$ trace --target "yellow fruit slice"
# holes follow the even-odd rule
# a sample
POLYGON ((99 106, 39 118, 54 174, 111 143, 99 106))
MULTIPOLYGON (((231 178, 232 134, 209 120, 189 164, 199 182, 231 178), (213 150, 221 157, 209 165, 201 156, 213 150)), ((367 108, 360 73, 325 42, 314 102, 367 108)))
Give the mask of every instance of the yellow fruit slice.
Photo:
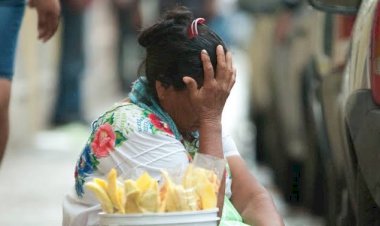
POLYGON ((144 191, 141 196, 139 202, 139 207, 143 210, 147 212, 158 212, 160 207, 160 196, 158 186, 158 182, 153 178, 148 175, 150 174, 145 173, 140 177, 141 179, 139 183, 139 180, 135 183, 143 187, 138 187, 144 191))
POLYGON ((174 194, 176 198, 177 202, 177 211, 186 211, 191 210, 189 203, 191 198, 187 193, 183 187, 184 186, 179 185, 175 185, 177 186, 174 186, 174 194))
POLYGON ((140 190, 143 193, 151 187, 153 182, 156 181, 146 172, 145 172, 136 180, 136 184, 137 186, 140 190))
POLYGON ((193 175, 192 177, 193 173, 193 165, 191 164, 189 164, 186 170, 182 181, 182 186, 183 184, 184 188, 191 188, 195 183, 194 179, 196 178, 193 175))
POLYGON ((93 181, 103 188, 106 192, 107 190, 108 185, 107 181, 104 180, 100 178, 94 178, 93 181))
POLYGON ((119 213, 125 213, 124 207, 119 197, 118 191, 117 178, 117 172, 113 167, 108 174, 108 182, 107 191, 110 198, 112 202, 114 207, 118 210, 119 213))
POLYGON ((220 184, 220 183, 217 178, 217 176, 213 171, 209 170, 208 169, 207 175, 208 173, 208 179, 211 183, 212 185, 213 183, 214 189, 217 193, 218 192, 220 184))
MULTIPOLYGON (((204 209, 215 208, 217 203, 217 192, 219 188, 219 182, 216 175, 213 171, 198 167, 194 167, 194 166, 190 164, 187 169, 184 176, 183 181, 183 186, 187 189, 195 189, 198 199, 195 208, 200 209, 198 208, 204 209)), ((191 202, 191 208, 194 208, 194 202, 191 202)))
POLYGON ((106 191, 98 184, 94 182, 90 181, 85 184, 85 186, 88 190, 92 191, 100 203, 103 211, 107 213, 113 213, 113 205, 106 191))
POLYGON ((125 194, 127 194, 136 190, 140 190, 139 189, 137 186, 136 182, 130 179, 124 181, 124 186, 125 194))
POLYGON ((140 200, 141 192, 138 188, 135 181, 131 180, 126 180, 124 183, 125 195, 126 193, 125 212, 128 213, 141 213, 142 211, 138 204, 139 200, 140 200))
POLYGON ((195 211, 196 210, 200 210, 201 208, 201 203, 200 199, 197 194, 196 195, 195 189, 185 189, 184 192, 184 197, 186 201, 186 208, 189 210, 195 211))
POLYGON ((153 189, 149 189, 144 193, 142 194, 140 199, 139 202, 139 207, 145 212, 158 212, 160 206, 159 203, 159 198, 158 191, 154 191, 153 189))
POLYGON ((211 182, 207 181, 206 183, 202 184, 200 184, 197 188, 197 192, 200 197, 203 211, 204 210, 214 208, 217 206, 217 197, 215 189, 215 187, 211 182))
POLYGON ((165 182, 161 187, 159 192, 159 196, 160 202, 159 212, 165 212, 166 208, 166 204, 168 193, 168 182, 165 182))
POLYGON ((163 178, 165 179, 165 183, 161 189, 161 205, 160 210, 164 209, 169 212, 182 211, 194 210, 198 209, 198 198, 194 191, 190 189, 186 189, 181 185, 175 185, 171 180, 166 172, 162 172, 163 178))
POLYGON ((163 188, 165 193, 162 198, 161 202, 165 202, 165 211, 169 212, 173 212, 177 210, 177 205, 176 194, 175 194, 173 186, 174 186, 167 172, 163 171, 162 170, 162 175, 165 181, 163 188))
POLYGON ((126 198, 125 191, 123 187, 124 186, 118 186, 117 188, 117 192, 119 201, 123 207, 124 212, 119 212, 121 213, 125 213, 125 209, 124 206, 125 208, 126 198))

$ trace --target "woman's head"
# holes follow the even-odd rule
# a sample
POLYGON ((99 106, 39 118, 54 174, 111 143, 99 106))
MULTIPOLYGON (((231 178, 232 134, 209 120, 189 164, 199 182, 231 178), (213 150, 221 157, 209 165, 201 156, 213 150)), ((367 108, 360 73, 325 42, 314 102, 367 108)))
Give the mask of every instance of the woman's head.
POLYGON ((199 87, 203 85, 203 70, 200 55, 202 48, 207 51, 215 69, 216 66, 216 55, 215 50, 217 45, 222 45, 226 51, 225 45, 219 36, 206 26, 202 24, 198 24, 198 35, 192 38, 188 34, 188 30, 194 19, 192 14, 186 7, 178 7, 166 13, 162 20, 150 27, 144 30, 140 35, 138 40, 141 45, 146 48, 146 57, 144 67, 150 90, 156 95, 155 87, 156 81, 161 82, 164 86, 168 87, 172 86, 175 90, 182 90, 186 87, 182 79, 185 76, 190 76, 197 82, 199 87))

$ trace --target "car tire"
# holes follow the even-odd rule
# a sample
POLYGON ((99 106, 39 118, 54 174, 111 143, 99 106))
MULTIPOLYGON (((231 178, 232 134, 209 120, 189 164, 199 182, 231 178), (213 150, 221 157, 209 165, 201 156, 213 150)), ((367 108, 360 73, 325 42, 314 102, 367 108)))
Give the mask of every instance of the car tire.
POLYGON ((369 225, 372 226, 380 226, 380 210, 369 191, 359 166, 357 168, 357 203, 358 206, 357 211, 358 211, 357 216, 357 226, 369 225))

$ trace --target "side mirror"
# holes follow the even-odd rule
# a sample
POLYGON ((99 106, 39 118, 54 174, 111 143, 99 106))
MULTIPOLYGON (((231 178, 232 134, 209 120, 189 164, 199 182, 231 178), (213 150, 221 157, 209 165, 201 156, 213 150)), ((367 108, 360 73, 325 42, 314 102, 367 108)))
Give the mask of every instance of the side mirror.
POLYGON ((310 4, 311 5, 315 8, 322 11, 331 13, 352 14, 356 14, 359 9, 360 5, 360 4, 362 0, 308 0, 310 4))

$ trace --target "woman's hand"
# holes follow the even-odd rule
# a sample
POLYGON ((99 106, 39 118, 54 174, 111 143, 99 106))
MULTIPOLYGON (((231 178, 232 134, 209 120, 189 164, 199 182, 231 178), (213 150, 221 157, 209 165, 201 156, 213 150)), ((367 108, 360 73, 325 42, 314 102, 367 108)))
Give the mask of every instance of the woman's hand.
MULTIPOLYGON (((200 124, 199 129, 199 149, 200 153, 211 155, 219 158, 224 159, 222 144, 221 129, 221 118, 224 105, 235 82, 235 71, 232 65, 232 57, 230 51, 225 54, 222 46, 218 45, 216 49, 217 61, 216 73, 215 73, 209 56, 205 50, 202 50, 201 55, 201 59, 203 64, 204 76, 204 85, 199 90, 195 80, 189 77, 184 77, 183 80, 187 87, 189 94, 191 103, 195 111, 198 115, 200 124)), ((218 215, 221 216, 223 209, 225 186, 225 176, 223 176, 221 185, 218 194, 218 205, 219 211, 218 215)))
POLYGON ((205 50, 202 50, 201 55, 201 59, 203 64, 204 76, 204 85, 199 90, 195 80, 190 77, 184 77, 183 80, 189 90, 190 100, 193 106, 199 115, 200 123, 207 122, 219 122, 220 124, 223 109, 230 92, 235 82, 236 71, 233 67, 232 60, 232 56, 230 52, 224 53, 224 48, 219 44, 216 49, 217 61, 216 74, 214 70, 208 54, 205 50))

